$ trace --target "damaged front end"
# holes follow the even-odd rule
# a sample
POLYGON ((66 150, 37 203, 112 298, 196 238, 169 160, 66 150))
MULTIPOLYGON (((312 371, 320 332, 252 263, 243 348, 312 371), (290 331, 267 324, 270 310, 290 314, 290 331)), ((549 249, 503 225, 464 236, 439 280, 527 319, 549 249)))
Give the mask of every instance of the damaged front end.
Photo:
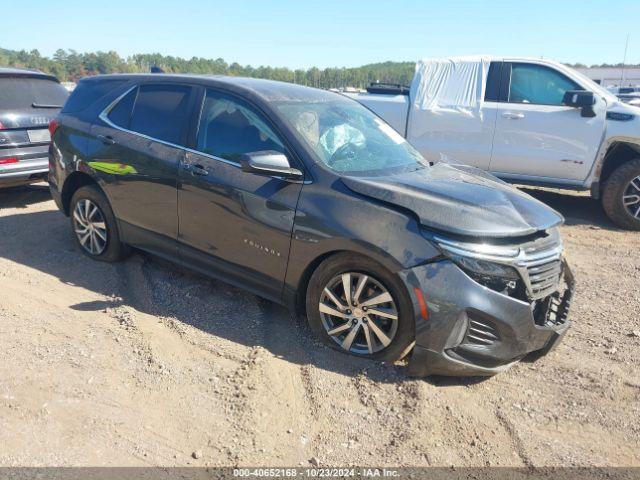
POLYGON ((425 236, 441 250, 442 256, 435 261, 402 272, 406 282, 414 288, 419 288, 426 299, 428 318, 416 315, 416 342, 410 363, 409 374, 421 376, 433 374, 450 375, 491 375, 503 370, 532 352, 546 353, 556 345, 569 327, 568 312, 574 288, 573 275, 563 256, 563 249, 557 227, 515 240, 507 239, 481 242, 443 236, 426 232, 425 236))

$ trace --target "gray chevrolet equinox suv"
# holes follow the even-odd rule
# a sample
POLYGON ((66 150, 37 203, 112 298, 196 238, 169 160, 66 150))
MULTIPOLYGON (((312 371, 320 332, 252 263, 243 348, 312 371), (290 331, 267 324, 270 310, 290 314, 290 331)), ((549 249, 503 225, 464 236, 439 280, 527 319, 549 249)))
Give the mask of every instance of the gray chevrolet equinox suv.
POLYGON ((304 312, 313 331, 330 347, 352 355, 391 362, 410 355, 409 374, 488 375, 501 371, 530 352, 544 353, 557 344, 569 326, 567 316, 573 285, 558 230, 563 218, 545 205, 489 175, 465 166, 429 163, 384 121, 356 102, 335 93, 284 83, 254 79, 161 74, 99 76, 82 80, 53 124, 49 179, 52 196, 69 221, 77 247, 92 259, 108 261, 122 260, 131 245, 304 312))

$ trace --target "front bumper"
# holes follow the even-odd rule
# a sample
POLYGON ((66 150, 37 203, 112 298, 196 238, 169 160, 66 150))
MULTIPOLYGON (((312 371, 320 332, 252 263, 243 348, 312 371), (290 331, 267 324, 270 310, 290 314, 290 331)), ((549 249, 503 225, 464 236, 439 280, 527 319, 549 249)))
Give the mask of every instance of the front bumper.
POLYGON ((409 375, 424 376, 435 374, 461 376, 492 375, 504 370, 531 352, 546 353, 556 346, 569 328, 568 311, 574 288, 574 280, 568 265, 563 262, 563 278, 564 290, 537 302, 529 303, 498 293, 475 282, 454 264, 447 260, 417 267, 401 273, 411 292, 416 288, 423 292, 427 306, 427 319, 421 316, 418 299, 414 298, 416 317, 416 342, 409 364, 409 375))

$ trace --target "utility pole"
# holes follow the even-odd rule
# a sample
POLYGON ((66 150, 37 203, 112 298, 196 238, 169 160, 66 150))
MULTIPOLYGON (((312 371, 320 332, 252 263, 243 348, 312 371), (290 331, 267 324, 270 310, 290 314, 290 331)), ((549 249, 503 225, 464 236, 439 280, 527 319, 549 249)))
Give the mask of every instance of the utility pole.
POLYGON ((627 54, 629 39, 629 35, 628 33, 626 40, 624 54, 622 67, 621 74, 620 86, 623 86, 624 81, 625 67, 627 54))

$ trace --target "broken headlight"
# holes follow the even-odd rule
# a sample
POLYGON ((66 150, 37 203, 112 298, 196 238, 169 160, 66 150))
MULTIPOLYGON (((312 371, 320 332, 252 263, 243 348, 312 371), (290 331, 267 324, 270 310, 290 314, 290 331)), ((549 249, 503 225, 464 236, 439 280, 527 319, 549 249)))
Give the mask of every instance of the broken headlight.
POLYGON ((515 247, 478 243, 469 243, 456 241, 433 235, 430 239, 438 246, 444 255, 455 263, 470 277, 478 283, 490 289, 509 296, 518 296, 523 286, 520 274, 510 263, 514 262, 519 253, 519 248, 515 247))
POLYGON ((448 254, 447 256, 453 261, 474 280, 484 286, 498 292, 511 296, 518 290, 520 277, 514 268, 489 261, 448 254))

